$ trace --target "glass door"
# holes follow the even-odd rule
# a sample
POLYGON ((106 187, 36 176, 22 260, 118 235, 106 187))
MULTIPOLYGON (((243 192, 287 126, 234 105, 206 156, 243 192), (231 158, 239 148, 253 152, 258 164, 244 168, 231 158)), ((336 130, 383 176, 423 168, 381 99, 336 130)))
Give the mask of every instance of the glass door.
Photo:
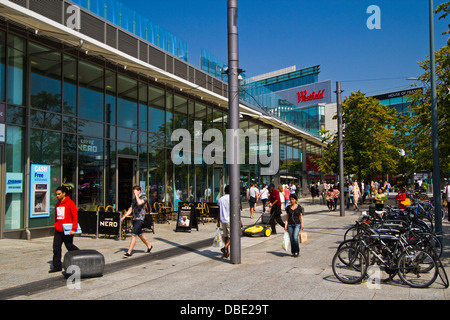
POLYGON ((131 158, 119 157, 118 164, 118 211, 126 210, 130 207, 132 199, 132 190, 133 186, 138 185, 137 168, 137 159, 131 158))

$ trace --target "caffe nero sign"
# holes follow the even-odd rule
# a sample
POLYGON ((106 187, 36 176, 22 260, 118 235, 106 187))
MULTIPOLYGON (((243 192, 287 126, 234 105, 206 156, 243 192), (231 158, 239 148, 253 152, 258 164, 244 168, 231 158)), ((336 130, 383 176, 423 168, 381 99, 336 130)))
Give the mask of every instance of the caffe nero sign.
POLYGON ((276 92, 276 94, 290 103, 301 108, 315 106, 319 104, 331 103, 331 80, 326 80, 328 81, 319 82, 303 86, 296 87, 276 92))

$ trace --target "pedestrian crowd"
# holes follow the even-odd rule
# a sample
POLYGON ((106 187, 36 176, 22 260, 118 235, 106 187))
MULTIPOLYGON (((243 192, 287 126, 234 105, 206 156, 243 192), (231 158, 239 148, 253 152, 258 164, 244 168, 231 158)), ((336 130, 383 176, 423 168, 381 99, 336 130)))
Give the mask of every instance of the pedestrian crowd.
MULTIPOLYGON (((360 205, 364 204, 368 201, 375 204, 378 210, 382 210, 382 209, 387 198, 392 191, 392 187, 388 181, 382 182, 375 181, 367 182, 350 181, 345 183, 343 187, 345 205, 348 210, 352 206, 355 211, 359 211, 360 205)), ((318 182, 310 185, 310 191, 313 205, 317 199, 322 204, 326 204, 329 211, 336 211, 337 206, 340 198, 340 188, 339 183, 335 184, 324 182, 318 182)))

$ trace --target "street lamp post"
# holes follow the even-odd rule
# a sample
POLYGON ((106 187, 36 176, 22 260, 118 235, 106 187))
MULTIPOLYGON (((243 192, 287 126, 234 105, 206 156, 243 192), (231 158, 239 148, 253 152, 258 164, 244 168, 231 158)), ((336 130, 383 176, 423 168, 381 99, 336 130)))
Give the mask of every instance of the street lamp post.
MULTIPOLYGON (((228 129, 236 132, 239 128, 239 58, 238 35, 238 0, 227 0, 228 36, 228 73, 229 90, 228 98, 229 102, 228 125, 228 129)), ((236 156, 239 154, 239 139, 233 134, 234 138, 229 142, 231 145, 231 151, 234 157, 230 163, 228 163, 230 187, 230 250, 230 262, 233 264, 241 264, 240 220, 240 166, 236 156)))
POLYGON ((345 216, 345 212, 344 181, 344 167, 343 144, 343 134, 342 111, 342 97, 341 82, 337 80, 336 84, 337 104, 338 130, 338 143, 339 165, 339 170, 340 202, 339 200, 340 206, 340 215, 341 217, 345 216))
POLYGON ((440 179, 439 156, 438 131, 437 99, 436 84, 436 64, 435 55, 434 32, 434 17, 433 0, 429 0, 429 12, 430 34, 430 59, 431 93, 431 103, 432 119, 431 123, 432 127, 433 173, 433 193, 435 208, 435 231, 438 236, 442 236, 442 216, 440 190, 440 179))

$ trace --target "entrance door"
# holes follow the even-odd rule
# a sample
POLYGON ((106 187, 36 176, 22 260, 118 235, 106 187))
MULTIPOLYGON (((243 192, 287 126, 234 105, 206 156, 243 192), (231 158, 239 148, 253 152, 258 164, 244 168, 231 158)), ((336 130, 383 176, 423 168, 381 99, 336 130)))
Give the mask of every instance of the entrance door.
POLYGON ((130 207, 132 199, 132 190, 133 186, 137 185, 137 159, 131 158, 123 158, 119 157, 118 162, 118 211, 126 210, 130 207))

